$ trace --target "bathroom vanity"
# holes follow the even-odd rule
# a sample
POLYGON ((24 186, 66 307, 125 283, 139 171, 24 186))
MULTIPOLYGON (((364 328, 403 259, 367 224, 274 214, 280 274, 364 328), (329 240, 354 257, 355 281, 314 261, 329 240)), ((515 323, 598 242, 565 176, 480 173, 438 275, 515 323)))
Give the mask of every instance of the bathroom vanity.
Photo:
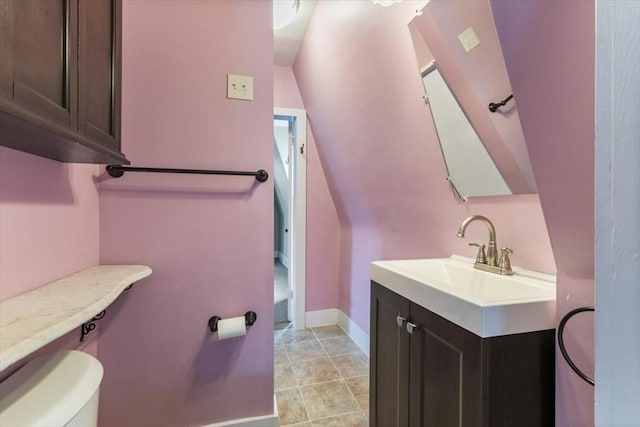
POLYGON ((473 269, 472 261, 459 257, 447 259, 380 261, 371 264, 371 361, 370 422, 372 427, 405 426, 437 427, 460 426, 553 426, 555 417, 554 366, 555 277, 515 269, 515 276, 505 277, 473 269))

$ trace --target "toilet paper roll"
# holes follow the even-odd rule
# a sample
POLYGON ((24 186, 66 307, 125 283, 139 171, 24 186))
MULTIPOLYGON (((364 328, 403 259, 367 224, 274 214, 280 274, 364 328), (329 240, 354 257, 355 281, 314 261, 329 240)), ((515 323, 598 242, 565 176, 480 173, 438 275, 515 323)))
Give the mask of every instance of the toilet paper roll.
POLYGON ((246 335, 246 320, 244 316, 234 317, 235 318, 223 319, 218 321, 218 336, 219 340, 222 340, 235 337, 242 336, 246 335))

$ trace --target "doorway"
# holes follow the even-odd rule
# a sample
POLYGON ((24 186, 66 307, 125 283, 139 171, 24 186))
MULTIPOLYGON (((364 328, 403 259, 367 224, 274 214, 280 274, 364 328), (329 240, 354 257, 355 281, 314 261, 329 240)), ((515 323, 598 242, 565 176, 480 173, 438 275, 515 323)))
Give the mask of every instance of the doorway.
POLYGON ((278 329, 290 327, 302 330, 305 326, 305 279, 306 205, 306 116, 305 110, 276 108, 274 112, 274 145, 273 149, 274 173, 274 320, 278 329))

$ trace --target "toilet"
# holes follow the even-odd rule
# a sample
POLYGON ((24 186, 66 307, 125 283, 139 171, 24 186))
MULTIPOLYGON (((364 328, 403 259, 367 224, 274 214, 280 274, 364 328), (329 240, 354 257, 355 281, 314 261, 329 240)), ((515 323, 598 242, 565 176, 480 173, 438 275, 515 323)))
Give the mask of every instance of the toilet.
POLYGON ((56 426, 83 427, 97 427, 99 388, 103 375, 103 368, 100 362, 90 355, 79 351, 69 350, 35 358, 0 384, 0 427, 52 427, 56 426))

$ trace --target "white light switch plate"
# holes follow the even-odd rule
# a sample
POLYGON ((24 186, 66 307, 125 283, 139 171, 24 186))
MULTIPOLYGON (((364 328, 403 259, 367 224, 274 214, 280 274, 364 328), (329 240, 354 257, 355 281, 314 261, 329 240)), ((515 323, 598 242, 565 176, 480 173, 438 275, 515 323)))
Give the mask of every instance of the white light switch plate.
POLYGON ((479 40, 471 26, 464 31, 458 35, 459 40, 467 52, 468 52, 480 44, 479 40))
POLYGON ((232 99, 253 100, 253 77, 247 76, 228 74, 227 77, 227 98, 232 99))

